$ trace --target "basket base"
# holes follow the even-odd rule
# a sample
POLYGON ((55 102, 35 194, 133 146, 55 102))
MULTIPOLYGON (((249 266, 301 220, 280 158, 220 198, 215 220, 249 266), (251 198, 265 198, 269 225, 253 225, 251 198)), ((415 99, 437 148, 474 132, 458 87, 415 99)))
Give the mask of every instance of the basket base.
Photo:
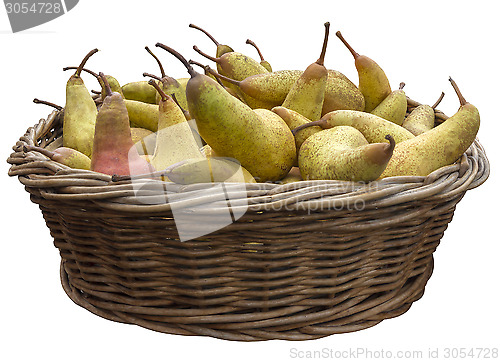
POLYGON ((161 322, 143 318, 138 314, 128 311, 126 305, 116 309, 111 305, 107 308, 103 307, 106 303, 94 301, 91 297, 82 292, 71 284, 70 278, 65 268, 63 259, 60 268, 61 282, 64 290, 68 296, 74 303, 103 318, 120 323, 131 324, 162 333, 180 335, 207 336, 225 340, 244 341, 285 340, 291 340, 296 341, 317 339, 336 334, 359 331, 376 325, 386 319, 397 317, 408 311, 412 304, 423 296, 425 286, 432 274, 434 265, 433 257, 429 256, 425 270, 419 275, 409 280, 394 296, 382 303, 374 303, 373 307, 360 313, 355 320, 346 320, 342 323, 322 323, 306 326, 299 326, 293 330, 254 329, 236 330, 224 330, 209 328, 202 323, 192 324, 177 324, 161 322))

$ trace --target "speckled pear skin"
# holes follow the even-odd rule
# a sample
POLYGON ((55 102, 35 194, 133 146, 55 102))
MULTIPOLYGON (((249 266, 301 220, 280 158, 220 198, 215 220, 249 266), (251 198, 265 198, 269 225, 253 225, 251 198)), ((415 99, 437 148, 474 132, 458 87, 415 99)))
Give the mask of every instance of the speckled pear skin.
POLYGON ((393 156, 381 178, 393 176, 409 175, 414 176, 426 176, 441 167, 446 166, 451 164, 461 157, 474 141, 480 126, 480 116, 476 107, 465 100, 451 78, 450 79, 459 97, 461 105, 456 113, 441 124, 414 138, 400 143, 396 145, 393 156))
POLYGON ((390 93, 371 113, 394 123, 401 126, 405 119, 407 110, 407 98, 405 93, 403 89, 404 83, 401 83, 400 89, 398 89, 390 93))
POLYGON ((311 123, 309 126, 319 125, 323 128, 329 128, 342 125, 351 126, 359 130, 370 143, 388 142, 385 137, 388 133, 393 137, 396 143, 398 143, 415 137, 413 134, 404 128, 394 123, 372 114, 364 112, 351 110, 339 110, 330 112, 323 116, 317 124, 311 123))
POLYGON ((304 180, 337 180, 369 182, 378 178, 384 170, 392 154, 394 143, 369 143, 359 131, 349 126, 339 126, 329 129, 323 130, 309 137, 302 145, 298 158, 301 175, 304 180))
POLYGON ((322 50, 319 59, 307 67, 292 86, 281 106, 296 111, 313 122, 321 118, 325 93, 328 75, 328 71, 324 64, 325 55, 329 34, 329 29, 330 25, 327 21, 325 24, 325 32, 322 50))
POLYGON ((365 99, 365 107, 364 111, 370 112, 374 109, 391 93, 391 89, 389 81, 383 69, 372 59, 364 55, 359 55, 347 42, 343 37, 339 30, 336 34, 339 38, 349 50, 355 59, 355 64, 358 74, 359 82, 358 87, 365 99))
POLYGON ((63 122, 63 146, 76 149, 91 158, 93 151, 93 143, 96 119, 97 115, 97 106, 80 75, 87 60, 99 50, 94 49, 88 53, 72 76, 68 80, 66 86, 66 101, 64 109, 63 122))
POLYGON ((151 104, 156 104, 156 95, 157 93, 155 88, 148 83, 148 81, 136 81, 125 84, 121 87, 123 95, 125 99, 130 100, 138 101, 151 104))
POLYGON ((434 127, 435 119, 435 114, 434 110, 431 106, 427 105, 419 105, 407 116, 402 125, 406 129, 416 136, 428 131, 434 127))

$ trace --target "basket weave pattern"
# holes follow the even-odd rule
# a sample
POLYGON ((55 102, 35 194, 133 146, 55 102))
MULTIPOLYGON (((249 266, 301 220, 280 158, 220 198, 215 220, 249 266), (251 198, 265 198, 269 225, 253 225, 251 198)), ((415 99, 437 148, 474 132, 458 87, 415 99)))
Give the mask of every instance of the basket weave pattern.
MULTIPOLYGON (((245 207, 245 213, 241 218, 220 230, 196 239, 180 242, 172 210, 174 202, 181 202, 187 209, 206 204, 195 220, 208 222, 228 206, 197 196, 197 185, 182 186, 160 181, 145 181, 139 192, 127 180, 114 182, 110 176, 66 167, 36 152, 24 152, 23 145, 48 146, 60 140, 62 131, 61 112, 55 111, 26 132, 17 143, 9 159, 11 176, 17 176, 41 211, 61 256, 61 280, 65 291, 75 303, 100 316, 114 321, 133 324, 164 333, 209 336, 222 339, 248 341, 275 339, 305 340, 364 329, 405 312, 422 296, 433 269, 433 253, 465 192, 482 184, 489 176, 489 165, 483 149, 477 140, 458 163, 439 169, 426 177, 394 177, 366 184, 337 181, 306 181, 287 184, 247 184, 244 199, 231 202, 234 210, 245 207), (183 199, 170 202, 158 202, 158 184, 167 198, 177 193, 185 195, 183 199)), ((237 194, 229 183, 226 192, 237 194)), ((419 104, 411 101, 409 110, 419 104)))

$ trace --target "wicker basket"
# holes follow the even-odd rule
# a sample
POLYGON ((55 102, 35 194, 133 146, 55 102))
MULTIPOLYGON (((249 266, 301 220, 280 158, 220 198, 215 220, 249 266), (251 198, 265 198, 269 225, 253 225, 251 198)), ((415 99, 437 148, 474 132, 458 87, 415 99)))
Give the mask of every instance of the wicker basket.
MULTIPOLYGON (((208 336, 228 340, 251 341, 275 339, 290 340, 306 340, 368 328, 405 312, 422 296, 433 269, 433 253, 465 192, 482 184, 489 176, 489 165, 483 149, 477 139, 458 163, 440 169, 425 177, 394 177, 367 184, 335 181, 306 181, 287 184, 245 184, 246 192, 241 193, 241 185, 226 184, 225 195, 231 195, 232 212, 242 212, 243 216, 221 229, 196 239, 180 242, 173 214, 174 206, 197 212, 192 227, 211 221, 228 208, 227 202, 213 201, 211 192, 199 195, 200 185, 180 186, 171 183, 144 181, 139 190, 130 180, 114 181, 110 176, 66 167, 34 151, 24 152, 23 145, 51 146, 60 141, 62 131, 61 112, 55 111, 21 136, 9 158, 11 176, 17 176, 41 211, 61 256, 61 280, 67 295, 78 305, 104 318, 171 334, 208 336), (175 201, 159 203, 158 193, 175 201)), ((409 100, 409 111, 419 103, 409 100)), ((438 121, 447 117, 438 112, 438 121)))

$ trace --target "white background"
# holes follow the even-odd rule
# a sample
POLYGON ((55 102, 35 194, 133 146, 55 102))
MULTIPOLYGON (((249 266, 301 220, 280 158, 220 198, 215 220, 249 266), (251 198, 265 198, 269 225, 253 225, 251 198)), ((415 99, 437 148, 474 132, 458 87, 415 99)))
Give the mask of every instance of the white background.
MULTIPOLYGON (((82 0, 71 12, 53 21, 22 33, 12 34, 5 11, 0 7, 1 66, 0 71, 2 141, 1 156, 6 160, 14 144, 27 129, 51 111, 49 107, 31 103, 36 97, 64 105, 66 80, 71 73, 61 71, 64 66, 77 65, 88 51, 96 47, 101 50, 88 63, 89 68, 116 76, 122 84, 143 78, 142 72, 159 73, 156 64, 143 48, 148 45, 160 56, 169 75, 183 78, 188 75, 177 60, 153 45, 157 42, 168 44, 190 58, 206 62, 191 49, 194 44, 213 54, 216 47, 201 33, 187 26, 190 22, 206 28, 222 43, 230 44, 236 50, 257 57, 252 47, 244 43, 247 38, 254 40, 275 69, 303 69, 319 56, 325 21, 331 21, 332 30, 325 66, 341 71, 357 84, 357 77, 352 57, 333 33, 339 29, 358 52, 372 57, 384 68, 394 89, 404 80, 406 95, 418 101, 432 104, 442 91, 447 93, 439 108, 451 116, 458 108, 458 101, 448 81, 448 75, 455 79, 467 100, 476 105, 481 114, 482 122, 478 137, 486 149, 492 168, 490 179, 482 186, 469 192, 459 204, 456 213, 435 254, 435 269, 423 297, 405 314, 363 331, 304 342, 271 341, 250 343, 221 341, 213 338, 164 335, 138 327, 112 322, 96 316, 74 304, 64 293, 59 280, 59 257, 39 210, 17 179, 7 177, 8 163, 2 163, 2 240, 0 270, 0 317, 3 334, 0 351, 0 361, 50 360, 54 361, 170 361, 193 360, 246 361, 283 361, 300 360, 293 351, 303 353, 331 349, 338 351, 361 348, 377 351, 422 351, 425 358, 430 348, 444 357, 445 348, 499 348, 498 327, 500 321, 498 304, 499 244, 497 212, 498 198, 499 117, 498 110, 498 36, 500 32, 497 7, 492 1, 314 1, 164 1, 142 0, 138 2, 82 0)), ((99 88, 89 75, 85 80, 89 88, 99 88)))

